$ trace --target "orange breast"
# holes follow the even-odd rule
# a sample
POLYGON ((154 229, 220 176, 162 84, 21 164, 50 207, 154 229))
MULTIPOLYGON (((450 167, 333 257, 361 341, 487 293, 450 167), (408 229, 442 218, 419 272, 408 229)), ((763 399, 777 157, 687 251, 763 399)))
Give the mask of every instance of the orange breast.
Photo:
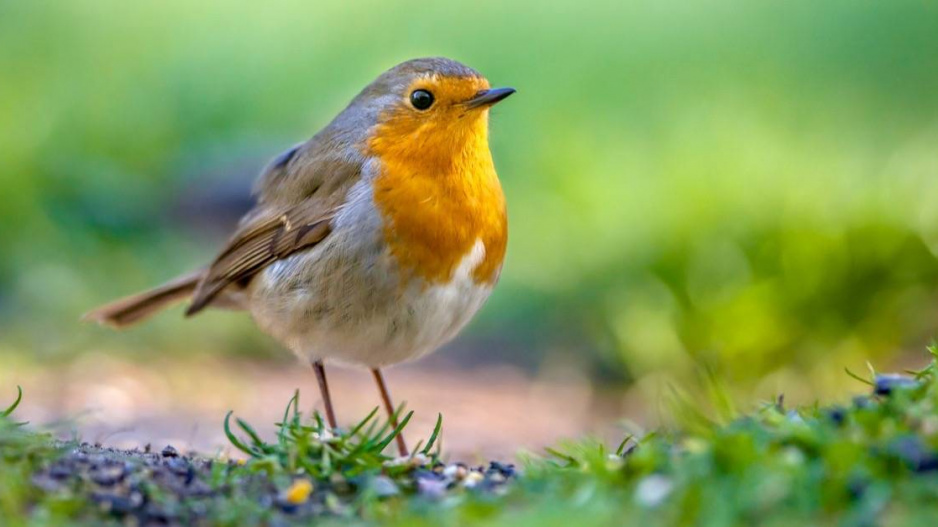
POLYGON ((495 284, 504 258, 507 240, 507 221, 505 201, 488 146, 487 116, 481 115, 468 123, 460 120, 426 129, 426 123, 399 121, 379 126, 368 145, 369 153, 381 159, 381 170, 374 183, 374 198, 378 209, 385 219, 384 236, 391 252, 407 276, 421 278, 431 283, 447 283, 465 256, 469 254, 478 239, 485 245, 485 258, 474 270, 472 276, 477 283, 495 284), (420 140, 402 141, 393 138, 416 136, 420 140))

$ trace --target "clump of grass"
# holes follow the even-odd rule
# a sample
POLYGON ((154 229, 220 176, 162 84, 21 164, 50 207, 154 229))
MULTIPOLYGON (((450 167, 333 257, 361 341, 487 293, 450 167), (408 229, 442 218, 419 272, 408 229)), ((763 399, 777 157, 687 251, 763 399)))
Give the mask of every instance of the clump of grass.
POLYGON ((22 388, 17 386, 17 395, 12 403, 0 412, 0 457, 8 461, 18 461, 25 454, 29 454, 35 449, 42 449, 43 439, 48 436, 27 431, 24 427, 30 423, 16 420, 11 416, 21 403, 23 396, 22 388))
POLYGON ((396 410, 394 422, 403 415, 397 426, 392 429, 389 420, 382 423, 376 418, 378 407, 347 431, 339 432, 331 430, 319 413, 314 413, 311 422, 305 422, 299 409, 299 392, 297 391, 287 405, 281 422, 276 423, 278 430, 275 443, 264 441, 252 426, 240 418, 233 419, 242 436, 234 432, 231 425, 232 411, 227 414, 224 421, 224 433, 235 448, 249 456, 253 468, 272 474, 283 472, 291 474, 304 474, 317 479, 327 479, 336 474, 353 478, 369 471, 382 471, 391 475, 399 475, 415 464, 432 465, 439 461, 442 415, 438 416, 435 427, 427 441, 418 443, 411 458, 414 463, 402 462, 384 453, 386 449, 410 422, 414 412, 405 413, 403 405, 396 410))
MULTIPOLYGON (((530 464, 521 487, 529 489, 525 499, 540 503, 531 486, 551 489, 550 503, 565 502, 572 507, 583 494, 578 513, 595 517, 597 524, 628 517, 626 524, 646 527, 680 525, 892 525, 931 526, 938 514, 938 349, 931 347, 932 362, 925 368, 900 374, 883 374, 870 367, 869 379, 857 376, 871 391, 853 398, 848 404, 786 408, 782 398, 761 404, 755 411, 726 421, 702 419, 698 412, 685 411, 690 423, 637 440, 630 438, 611 453, 601 443, 587 441, 569 444, 530 464)), ((563 506, 552 512, 573 519, 563 506)))
POLYGON ((13 402, 0 412, 0 518, 6 518, 12 521, 19 517, 25 507, 34 501, 37 493, 35 488, 31 485, 31 478, 35 470, 46 460, 59 454, 60 450, 57 445, 53 444, 48 435, 31 432, 26 427, 27 423, 14 419, 12 415, 22 401, 23 393, 21 387, 17 386, 17 394, 13 402))

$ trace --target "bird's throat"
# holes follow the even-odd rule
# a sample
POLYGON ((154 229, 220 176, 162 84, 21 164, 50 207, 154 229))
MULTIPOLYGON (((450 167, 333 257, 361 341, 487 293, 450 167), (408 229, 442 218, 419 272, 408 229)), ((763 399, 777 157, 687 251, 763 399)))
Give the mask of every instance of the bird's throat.
POLYGON ((484 257, 471 274, 476 283, 492 284, 496 280, 504 257, 507 238, 507 221, 504 197, 488 146, 486 123, 480 119, 481 130, 451 130, 449 135, 436 135, 423 141, 423 155, 401 144, 414 145, 414 141, 398 142, 371 140, 370 153, 379 159, 380 171, 374 181, 374 197, 377 208, 385 220, 384 229, 385 242, 407 278, 421 278, 429 284, 449 282, 458 266, 480 240, 484 248, 484 257))

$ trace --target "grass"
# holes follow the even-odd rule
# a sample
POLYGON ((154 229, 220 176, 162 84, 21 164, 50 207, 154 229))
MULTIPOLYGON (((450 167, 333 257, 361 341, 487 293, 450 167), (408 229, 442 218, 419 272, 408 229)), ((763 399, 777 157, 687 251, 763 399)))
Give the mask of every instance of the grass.
MULTIPOLYGON (((298 408, 299 396, 298 390, 288 404, 281 422, 277 424, 279 430, 276 443, 268 443, 261 439, 252 426, 239 418, 234 421, 245 437, 239 437, 230 427, 231 412, 227 413, 224 423, 225 434, 234 447, 250 457, 254 467, 264 470, 269 474, 286 473, 290 474, 303 473, 316 479, 327 480, 336 474, 354 477, 383 466, 385 473, 395 476, 405 473, 408 464, 388 465, 393 459, 386 456, 383 452, 408 424, 414 412, 408 412, 394 429, 390 429, 389 421, 379 425, 375 417, 378 411, 377 407, 362 420, 344 433, 336 434, 326 426, 321 416, 316 412, 312 424, 304 424, 298 408)), ((439 450, 431 454, 433 447, 439 439, 442 428, 441 414, 433 431, 426 443, 420 441, 414 451, 431 464, 436 463, 439 457, 439 450)), ((396 417, 403 413, 402 406, 396 413, 396 417)))
POLYGON ((326 524, 439 525, 628 525, 657 526, 684 525, 720 526, 743 525, 932 525, 938 509, 938 352, 932 349, 933 361, 924 369, 899 375, 872 372, 861 380, 870 385, 870 392, 839 405, 786 408, 783 397, 761 404, 748 414, 736 415, 725 409, 712 418, 675 396, 674 413, 681 416, 680 425, 638 438, 629 436, 614 448, 591 439, 560 445, 542 455, 524 454, 520 476, 512 467, 497 463, 477 469, 440 461, 442 416, 426 441, 408 458, 394 458, 383 453, 411 417, 408 412, 395 430, 377 420, 374 411, 351 429, 331 433, 318 416, 303 418, 297 395, 290 399, 273 441, 262 439, 250 424, 226 415, 225 430, 233 446, 248 457, 240 461, 179 456, 174 452, 123 453, 86 445, 59 443, 30 431, 12 418, 16 403, 0 416, 0 511, 10 525, 159 520, 225 525, 263 525, 315 519, 326 524), (129 472, 115 483, 101 474, 129 472))

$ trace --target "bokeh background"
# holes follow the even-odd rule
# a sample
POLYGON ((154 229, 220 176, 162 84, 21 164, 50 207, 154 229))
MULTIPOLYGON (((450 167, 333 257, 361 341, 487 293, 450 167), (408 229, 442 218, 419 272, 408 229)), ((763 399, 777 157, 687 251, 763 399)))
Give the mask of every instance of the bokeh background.
MULTIPOLYGON (((319 129, 379 72, 416 55, 445 55, 465 62, 520 93, 492 112, 492 147, 509 201, 511 240, 502 282, 482 314, 459 340, 428 361, 391 370, 396 390, 432 422, 439 404, 469 445, 532 446, 626 416, 649 427, 662 418, 661 400, 675 389, 694 395, 716 378, 743 407, 783 392, 794 401, 831 400, 861 388, 842 372, 920 364, 938 323, 938 4, 922 1, 861 2, 842 0, 778 2, 648 0, 567 2, 469 0, 443 3, 388 2, 31 0, 0 3, 0 386, 27 388, 27 410, 38 420, 73 418, 80 433, 130 433, 128 441, 181 437, 199 445, 212 444, 222 410, 232 407, 272 422, 294 387, 302 386, 313 404, 312 378, 241 314, 214 312, 184 322, 178 308, 128 332, 116 333, 79 323, 80 314, 103 301, 159 283, 209 260, 249 201, 250 183, 269 158, 319 129), (492 421, 491 404, 504 405, 505 422, 492 421), (449 406, 435 394, 460 387, 449 406), (180 432, 179 420, 212 433, 180 432)), ((341 386, 350 415, 376 404, 367 375, 338 371, 341 386)))

